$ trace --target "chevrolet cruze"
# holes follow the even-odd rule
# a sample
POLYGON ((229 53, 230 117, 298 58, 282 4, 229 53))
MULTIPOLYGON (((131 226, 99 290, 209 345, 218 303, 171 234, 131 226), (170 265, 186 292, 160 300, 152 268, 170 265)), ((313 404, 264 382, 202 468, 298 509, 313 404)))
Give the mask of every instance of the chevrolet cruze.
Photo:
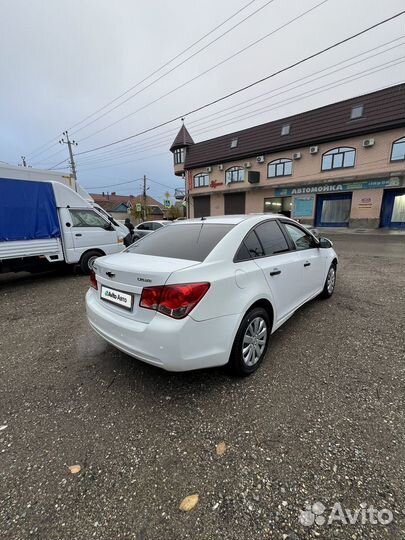
POLYGON ((330 241, 324 238, 319 239, 294 220, 277 214, 212 217, 175 222, 169 227, 164 227, 136 242, 121 253, 98 258, 91 276, 91 286, 86 296, 87 315, 91 327, 109 343, 135 358, 171 371, 184 371, 227 364, 238 375, 248 375, 256 370, 264 359, 271 335, 303 304, 317 296, 328 298, 333 294, 336 281, 337 257, 330 241))

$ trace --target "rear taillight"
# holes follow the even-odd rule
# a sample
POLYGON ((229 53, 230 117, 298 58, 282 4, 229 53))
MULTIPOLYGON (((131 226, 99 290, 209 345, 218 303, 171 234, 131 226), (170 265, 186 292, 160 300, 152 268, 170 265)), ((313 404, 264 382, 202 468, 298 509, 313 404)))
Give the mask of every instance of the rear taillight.
POLYGON ((204 296, 210 287, 210 283, 190 283, 188 284, 183 284, 152 287, 147 287, 143 289, 140 301, 140 307, 155 310, 174 318, 179 319, 183 318, 188 315, 204 296))
POLYGON ((94 271, 91 271, 90 274, 90 286, 97 290, 98 290, 98 283, 97 285, 96 275, 94 271))

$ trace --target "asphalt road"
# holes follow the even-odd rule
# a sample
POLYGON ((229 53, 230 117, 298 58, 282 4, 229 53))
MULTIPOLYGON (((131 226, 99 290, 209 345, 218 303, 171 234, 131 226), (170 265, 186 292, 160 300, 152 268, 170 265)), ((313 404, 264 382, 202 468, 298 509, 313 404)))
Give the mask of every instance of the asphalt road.
POLYGON ((404 508, 405 459, 404 442, 404 237, 345 235, 333 237, 340 259, 337 290, 330 301, 312 301, 274 334, 266 362, 254 376, 246 379, 231 378, 223 368, 173 375, 133 360, 103 342, 88 328, 84 313, 84 294, 88 286, 88 277, 53 274, 34 276, 3 276, 0 281, 0 539, 82 540, 95 539, 173 540, 360 539, 401 539, 405 537, 404 508), (347 523, 335 513, 333 524, 321 523, 338 501, 343 511, 367 510, 368 506, 391 511, 394 519, 390 524, 347 523), (326 507, 313 526, 301 524, 298 513, 317 501, 326 507), (190 513, 178 509, 184 496, 199 494, 199 502, 190 513), (216 444, 225 441, 225 454, 217 455, 216 444), (82 470, 74 475, 67 467, 78 464, 82 470))

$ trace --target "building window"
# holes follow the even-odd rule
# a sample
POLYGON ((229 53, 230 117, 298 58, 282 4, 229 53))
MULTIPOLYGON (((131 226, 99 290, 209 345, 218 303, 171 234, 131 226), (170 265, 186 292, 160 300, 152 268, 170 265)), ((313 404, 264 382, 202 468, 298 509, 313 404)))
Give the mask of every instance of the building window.
POLYGON ((338 148, 334 148, 323 154, 322 159, 322 165, 321 170, 325 171, 342 168, 354 167, 356 150, 350 147, 340 147, 338 148))
POLYGON ((353 106, 351 110, 351 119, 357 119, 363 117, 364 110, 364 106, 362 105, 355 105, 357 106, 353 106))
POLYGON ((230 148, 233 149, 231 148, 236 148, 238 145, 238 140, 239 139, 235 138, 231 140, 230 148))
POLYGON ((287 135, 290 133, 290 125, 288 124, 281 126, 281 134, 282 136, 287 135))
POLYGON ((207 187, 209 186, 209 175, 205 173, 201 173, 194 176, 194 188, 207 187))
POLYGON ((403 137, 393 142, 391 154, 391 161, 396 161, 405 160, 405 137, 403 137))
POLYGON ((235 166, 228 169, 225 173, 225 178, 226 184, 237 182, 244 182, 245 172, 244 168, 235 166))
POLYGON ((180 164, 184 163, 185 153, 185 148, 179 148, 174 150, 174 164, 180 164))
POLYGON ((284 176, 288 176, 292 175, 292 160, 288 159, 280 159, 272 161, 268 165, 268 178, 284 176))

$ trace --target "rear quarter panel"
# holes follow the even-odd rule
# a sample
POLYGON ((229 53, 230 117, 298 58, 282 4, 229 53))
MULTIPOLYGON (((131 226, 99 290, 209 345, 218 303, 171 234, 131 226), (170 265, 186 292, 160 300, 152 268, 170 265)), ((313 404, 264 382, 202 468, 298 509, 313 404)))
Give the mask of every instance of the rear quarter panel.
POLYGON ((210 282, 210 288, 198 305, 192 311, 190 315, 194 320, 199 321, 236 314, 243 316, 251 305, 257 300, 265 298, 271 302, 270 294, 262 270, 252 261, 236 263, 225 261, 218 261, 214 263, 203 263, 197 267, 176 271, 170 275, 167 284, 176 284, 194 282, 210 282))

